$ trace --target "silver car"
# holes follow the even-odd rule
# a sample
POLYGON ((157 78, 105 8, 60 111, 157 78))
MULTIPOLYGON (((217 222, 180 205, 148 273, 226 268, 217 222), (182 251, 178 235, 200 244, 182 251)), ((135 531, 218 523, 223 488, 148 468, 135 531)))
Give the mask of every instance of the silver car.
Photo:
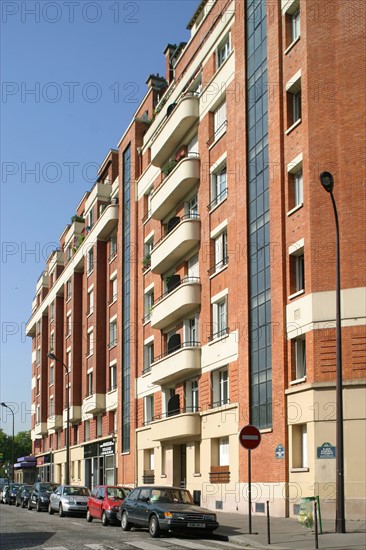
POLYGON ((49 514, 53 514, 57 510, 60 517, 64 517, 65 515, 80 514, 86 515, 87 509, 87 504, 90 493, 88 487, 67 485, 61 485, 51 494, 48 509, 49 514))

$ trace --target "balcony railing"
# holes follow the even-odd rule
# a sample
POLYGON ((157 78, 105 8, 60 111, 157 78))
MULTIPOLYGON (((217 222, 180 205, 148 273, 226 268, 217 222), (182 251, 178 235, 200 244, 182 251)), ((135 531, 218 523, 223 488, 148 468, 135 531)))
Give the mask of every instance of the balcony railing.
POLYGON ((208 339, 209 342, 218 339, 227 335, 230 333, 230 328, 228 327, 224 327, 219 330, 211 335, 208 339))
POLYGON ((209 147, 225 133, 227 125, 227 120, 217 128, 213 134, 212 134, 207 142, 207 146, 209 147))
POLYGON ((220 192, 209 204, 207 207, 207 209, 208 211, 213 210, 212 209, 226 198, 228 193, 228 189, 226 188, 220 192))
POLYGON ((200 342, 196 341, 185 341, 187 342, 180 343, 168 350, 158 356, 154 357, 153 363, 157 362, 175 352, 181 349, 195 347, 200 347, 200 342))
POLYGON ((149 485, 153 485, 155 482, 155 478, 154 471, 144 471, 144 473, 142 477, 142 480, 143 484, 149 485))
POLYGON ((184 407, 181 407, 178 409, 163 413, 159 415, 154 415, 151 420, 143 422, 145 426, 146 425, 150 424, 155 421, 163 419, 168 418, 182 414, 189 413, 198 413, 201 411, 201 407, 195 406, 188 406, 184 407))
POLYGON ((219 271, 224 267, 228 265, 229 258, 230 257, 226 256, 225 257, 208 270, 208 275, 210 276, 219 271))
POLYGON ((154 303, 154 306, 161 302, 165 298, 173 291, 177 289, 180 286, 184 284, 199 284, 200 282, 200 278, 198 277, 190 277, 188 276, 181 279, 168 290, 161 295, 154 303))

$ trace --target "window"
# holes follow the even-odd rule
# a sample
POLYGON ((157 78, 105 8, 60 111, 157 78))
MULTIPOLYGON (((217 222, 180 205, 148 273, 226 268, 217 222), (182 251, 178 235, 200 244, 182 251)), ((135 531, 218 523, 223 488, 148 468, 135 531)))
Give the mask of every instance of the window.
POLYGON ((301 73, 300 71, 286 84, 287 98, 287 125, 288 129, 297 122, 301 120, 302 113, 301 96, 301 73))
POLYGON ((55 365, 51 364, 49 370, 49 385, 52 385, 54 382, 54 366, 55 365))
POLYGON ((303 202, 303 182, 302 159, 302 154, 300 154, 290 163, 287 168, 289 181, 289 194, 288 207, 290 211, 298 207, 302 206, 303 202))
POLYGON ((308 461, 307 438, 307 425, 305 424, 292 425, 292 468, 308 468, 308 461))
POLYGON ((152 238, 145 242, 144 245, 144 253, 143 264, 143 268, 146 269, 150 268, 151 262, 151 255, 153 248, 153 236, 152 238))
POLYGON ((294 193, 294 207, 298 206, 302 204, 303 204, 303 175, 302 170, 301 170, 296 173, 295 173, 293 177, 294 193))
POLYGON ((71 279, 67 281, 66 286, 66 298, 68 301, 71 297, 72 293, 72 284, 71 279))
POLYGON ((295 265, 296 279, 296 283, 295 292, 299 292, 303 290, 304 290, 305 286, 304 277, 304 254, 299 254, 301 255, 295 256, 295 265))
POLYGON ((36 395, 39 395, 40 393, 40 379, 41 378, 37 377, 36 384, 36 395))
POLYGON ((94 267, 94 255, 93 248, 92 248, 88 250, 87 255, 87 273, 88 277, 92 272, 94 267))
POLYGON ((111 303, 115 302, 117 298, 118 289, 117 280, 117 276, 115 276, 110 282, 111 303))
POLYGON ((297 9, 291 16, 291 42, 293 42, 298 38, 300 37, 300 9, 297 9))
POLYGON ((93 330, 92 330, 88 332, 87 337, 87 353, 88 355, 92 355, 94 350, 94 339, 93 330))
POLYGON ((66 354, 66 363, 69 373, 71 370, 71 351, 68 351, 66 354))
POLYGON ((224 369, 220 369, 212 372, 212 404, 213 408, 220 406, 225 405, 229 403, 229 376, 228 369, 226 366, 224 369))
POLYGON ((40 423, 41 421, 41 409, 39 404, 37 404, 36 415, 36 423, 40 423))
POLYGON ((144 298, 144 323, 146 323, 150 321, 154 303, 154 289, 152 289, 145 293, 144 298))
POLYGON ((198 218, 198 198, 196 194, 193 198, 188 201, 185 205, 185 214, 192 218, 198 218))
POLYGON ((216 58, 217 64, 217 68, 219 68, 225 61, 229 55, 230 53, 230 34, 228 34, 221 43, 217 49, 217 54, 216 52, 217 60, 216 58))
POLYGON ((89 440, 90 438, 90 420, 86 420, 84 423, 84 437, 85 441, 89 440))
POLYGON ((151 395, 144 398, 144 422, 145 424, 149 423, 153 420, 154 414, 154 395, 151 395))
POLYGON ((93 394, 93 372, 91 372, 87 374, 87 396, 89 396, 93 394))
POLYGON ((71 246, 68 246, 66 250, 66 254, 68 262, 72 257, 72 250, 71 246))
POLYGON ((154 361, 154 343, 152 342, 150 343, 145 345, 144 348, 144 363, 143 372, 149 372, 151 369, 151 365, 154 361))
MULTIPOLYGON (((196 134, 191 140, 188 144, 187 149, 188 156, 194 156, 198 155, 198 134, 196 134)), ((202 85, 202 81, 200 84, 200 88, 197 88, 196 91, 197 94, 201 93, 202 85)))
POLYGON ((103 418, 102 414, 101 414, 97 416, 97 437, 101 437, 103 432, 103 418))
POLYGON ((109 348, 116 346, 117 342, 117 322, 118 321, 114 320, 110 322, 109 329, 109 348))
POLYGON ((304 241, 302 240, 290 247, 290 298, 295 294, 305 291, 305 277, 304 254, 304 241))
POLYGON ((196 345, 199 341, 198 328, 198 316, 192 317, 194 318, 189 319, 184 322, 185 330, 185 344, 188 345, 192 345, 190 346, 196 345))
POLYGON ((49 349, 53 351, 54 349, 55 341, 55 337, 54 332, 51 332, 50 336, 50 340, 49 349))
POLYGON ((303 379, 306 375, 306 343, 305 338, 298 338, 293 341, 295 368, 295 380, 303 379))
POLYGON ((198 412, 199 406, 198 380, 194 380, 186 382, 186 412, 198 412))
POLYGON ((214 208, 216 205, 227 197, 227 169, 225 164, 211 174, 211 201, 209 205, 208 209, 214 208))
MULTIPOLYGON (((301 18, 300 7, 300 0, 293 0, 287 7, 285 15, 285 30, 286 46, 289 51, 292 46, 300 37, 301 32, 300 25, 301 18)), ((285 54, 288 53, 286 49, 285 54)))
POLYGON ((227 231, 226 229, 214 239, 214 255, 215 253, 214 262, 214 267, 215 272, 221 269, 228 264, 227 243, 227 231))
POLYGON ((51 302, 50 307, 50 311, 49 316, 50 314, 50 321, 53 321, 54 319, 54 302, 51 302))
POLYGON ((224 101, 216 110, 214 113, 214 140, 217 140, 225 131, 227 119, 226 116, 226 101, 224 101))
POLYGON ((88 315, 92 314, 94 309, 94 291, 92 290, 91 289, 88 293, 88 315))
POLYGON ((72 329, 72 321, 71 314, 70 312, 67 316, 66 329, 66 337, 69 337, 71 335, 72 329))
POLYGON ((227 317, 227 296, 225 298, 216 302, 212 304, 213 323, 212 332, 212 339, 218 338, 225 335, 228 331, 227 317))
POLYGON ((226 466, 230 465, 229 454, 229 437, 219 438, 219 446, 218 444, 219 452, 219 456, 218 458, 219 466, 226 466))
POLYGON ((93 207, 89 212, 87 218, 87 226, 89 229, 89 230, 93 227, 94 223, 94 214, 93 207))
POLYGON ((117 238, 116 236, 112 236, 110 239, 110 259, 112 259, 116 256, 117 252, 117 238))
POLYGON ((110 376, 109 374, 110 385, 109 389, 112 390, 116 389, 117 385, 117 366, 116 364, 112 364, 111 366, 110 364, 110 376))
POLYGON ((37 364, 39 367, 41 360, 41 353, 40 348, 37 348, 36 359, 37 364))
POLYGON ((52 397, 50 397, 49 402, 49 417, 55 416, 54 415, 54 398, 52 397))

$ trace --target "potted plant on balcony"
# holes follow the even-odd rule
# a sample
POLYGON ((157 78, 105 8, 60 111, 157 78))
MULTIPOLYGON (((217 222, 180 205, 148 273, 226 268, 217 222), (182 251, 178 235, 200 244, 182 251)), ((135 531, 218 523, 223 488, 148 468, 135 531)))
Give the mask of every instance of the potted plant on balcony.
POLYGON ((145 270, 151 266, 151 254, 149 253, 143 257, 142 263, 145 270))
POLYGON ((177 165, 177 161, 174 159, 169 159, 166 164, 162 167, 162 172, 165 177, 167 177, 177 165))

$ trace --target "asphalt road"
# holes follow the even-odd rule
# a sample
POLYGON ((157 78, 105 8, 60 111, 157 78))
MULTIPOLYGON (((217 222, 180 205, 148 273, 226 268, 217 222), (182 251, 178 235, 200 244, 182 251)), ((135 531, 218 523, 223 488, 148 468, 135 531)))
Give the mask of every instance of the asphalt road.
POLYGON ((126 549, 157 550, 161 548, 180 550, 220 550, 240 548, 235 544, 211 539, 191 538, 183 538, 167 535, 157 539, 152 539, 146 530, 132 530, 128 532, 123 532, 120 526, 111 526, 103 527, 98 519, 89 524, 85 518, 75 517, 60 518, 57 514, 51 516, 46 512, 37 513, 36 510, 28 510, 2 504, 0 508, 0 540, 1 550, 20 550, 24 549, 41 550, 115 550, 126 549))

